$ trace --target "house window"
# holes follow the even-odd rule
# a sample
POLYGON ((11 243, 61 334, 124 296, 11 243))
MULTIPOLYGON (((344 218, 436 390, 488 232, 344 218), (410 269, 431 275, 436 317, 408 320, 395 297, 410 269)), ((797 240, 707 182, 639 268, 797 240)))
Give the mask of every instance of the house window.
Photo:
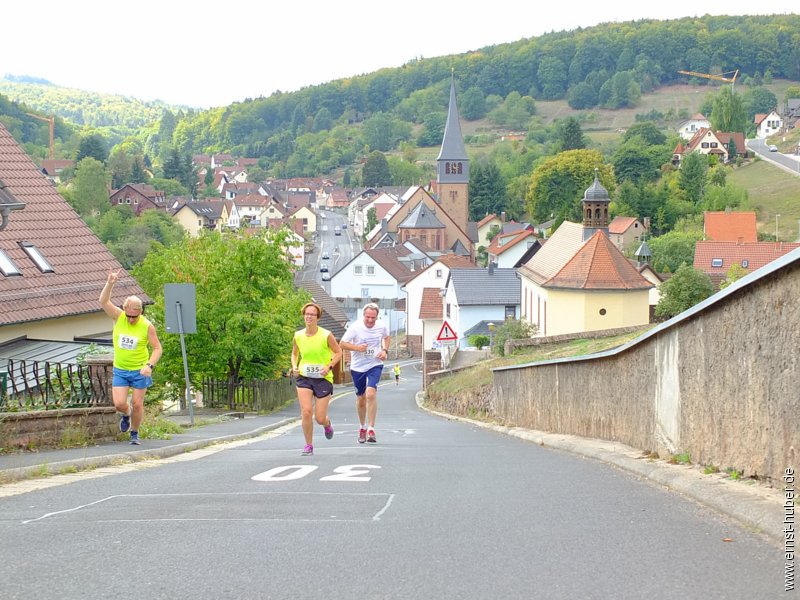
POLYGON ((723 259, 719 258, 712 258, 711 265, 713 267, 722 267, 723 265, 723 259))
POLYGON ((513 306, 505 306, 505 319, 507 320, 511 320, 515 319, 516 315, 516 307, 512 305, 513 306))
POLYGON ((449 318, 451 317, 451 307, 450 303, 447 303, 446 306, 446 317, 449 318))
POLYGON ((709 148, 709 143, 705 142, 702 142, 700 147, 706 149, 709 148))
POLYGON ((43 273, 52 273, 55 271, 37 247, 30 243, 26 242, 20 242, 19 244, 30 258, 43 273))
POLYGON ((440 279, 442 278, 443 274, 443 270, 441 269, 436 269, 435 274, 435 278, 440 279))
POLYGON ((711 145, 711 148, 717 148, 718 146, 719 145, 715 142, 713 142, 709 145, 711 145))
POLYGON ((4 251, 0 250, 0 273, 7 277, 10 276, 21 275, 20 271, 7 255, 6 255, 4 251))
POLYGON ((747 259, 743 259, 741 265, 744 268, 748 268, 749 264, 749 260, 747 259))
POLYGON ((362 275, 363 270, 363 266, 361 265, 355 265, 354 268, 354 274, 357 275, 362 275))
POLYGON ((135 205, 139 203, 139 199, 138 198, 134 198, 134 203, 135 205))
POLYGON ((369 277, 370 276, 375 274, 375 267, 372 265, 368 265, 367 268, 366 273, 369 277))

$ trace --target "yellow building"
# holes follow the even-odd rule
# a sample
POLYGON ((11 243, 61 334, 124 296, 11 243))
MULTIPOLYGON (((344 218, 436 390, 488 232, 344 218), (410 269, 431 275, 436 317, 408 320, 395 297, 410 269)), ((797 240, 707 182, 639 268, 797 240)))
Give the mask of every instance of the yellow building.
POLYGON ((616 247, 608 237, 608 194, 596 176, 593 184, 583 195, 583 225, 565 221, 544 245, 519 271, 521 282, 521 309, 522 319, 536 326, 539 336, 547 336, 641 325, 649 323, 649 291, 654 287, 616 247))

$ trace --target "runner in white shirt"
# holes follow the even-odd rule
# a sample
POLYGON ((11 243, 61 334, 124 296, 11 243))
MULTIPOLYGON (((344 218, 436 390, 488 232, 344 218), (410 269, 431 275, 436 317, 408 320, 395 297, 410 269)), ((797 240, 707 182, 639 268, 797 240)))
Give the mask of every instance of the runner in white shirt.
POLYGON ((341 348, 351 351, 351 360, 350 369, 356 392, 356 407, 360 425, 358 443, 370 442, 375 444, 376 438, 374 427, 377 413, 377 386, 382 374, 383 362, 387 357, 390 344, 389 330, 382 322, 378 322, 379 307, 372 302, 363 307, 363 321, 353 323, 347 330, 340 343, 341 348))

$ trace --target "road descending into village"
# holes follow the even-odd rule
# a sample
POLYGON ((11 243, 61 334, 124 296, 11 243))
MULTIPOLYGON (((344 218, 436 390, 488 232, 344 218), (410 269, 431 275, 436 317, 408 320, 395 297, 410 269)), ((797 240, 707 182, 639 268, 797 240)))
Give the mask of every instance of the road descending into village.
POLYGON ((300 456, 304 440, 298 424, 255 438, 145 464, 107 469, 108 476, 90 472, 73 483, 0 499, 0 595, 5 600, 140 598, 144 599, 387 598, 491 599, 496 598, 587 599, 746 599, 783 597, 782 550, 778 545, 681 496, 606 465, 425 412, 414 402, 421 383, 416 365, 404 363, 401 384, 380 384, 377 444, 358 444, 352 388, 338 387, 330 410, 336 435, 328 442, 316 428, 314 456, 300 456))

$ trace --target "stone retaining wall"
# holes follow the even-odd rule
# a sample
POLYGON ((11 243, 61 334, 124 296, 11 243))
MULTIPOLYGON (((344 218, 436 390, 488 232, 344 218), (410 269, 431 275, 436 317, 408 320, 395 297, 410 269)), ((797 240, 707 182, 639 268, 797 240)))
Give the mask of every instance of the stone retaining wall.
POLYGON ((93 407, 43 411, 8 413, 0 413, 0 447, 4 450, 33 450, 44 447, 76 446, 84 443, 91 444, 99 442, 115 440, 119 432, 119 418, 114 407, 93 407))
POLYGON ((617 441, 665 456, 688 452, 692 462, 736 469, 748 476, 764 478, 777 486, 786 467, 796 468, 800 441, 800 301, 800 250, 796 250, 744 278, 705 301, 617 349, 586 357, 548 361, 494 369, 494 411, 507 423, 534 429, 617 441))

